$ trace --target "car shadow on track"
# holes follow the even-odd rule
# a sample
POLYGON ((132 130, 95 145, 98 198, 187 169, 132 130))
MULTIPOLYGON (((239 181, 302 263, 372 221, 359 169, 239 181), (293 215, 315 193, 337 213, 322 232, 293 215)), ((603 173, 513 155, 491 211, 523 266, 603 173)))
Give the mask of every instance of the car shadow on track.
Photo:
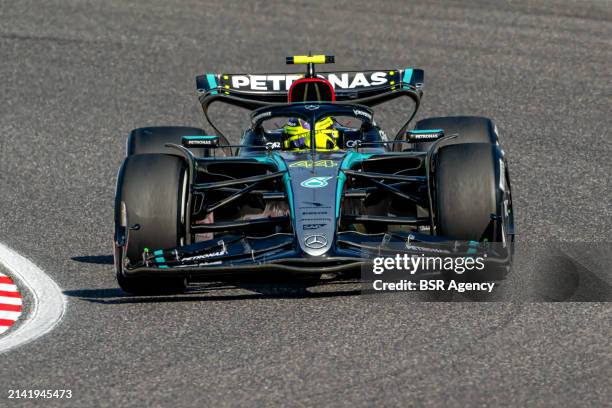
POLYGON ((119 288, 85 289, 68 290, 64 291, 65 295, 94 303, 111 304, 120 304, 203 301, 232 301, 266 299, 275 299, 326 298, 356 296, 361 294, 360 282, 355 280, 324 282, 271 282, 263 280, 250 279, 246 281, 227 280, 217 282, 191 283, 185 293, 176 295, 146 296, 137 296, 128 294, 119 288))
MULTIPOLYGON (((612 264, 608 247, 585 244, 573 244, 573 247, 534 249, 525 246, 520 248, 522 256, 515 256, 514 268, 506 281, 497 286, 493 293, 467 292, 458 295, 448 292, 407 293, 408 300, 431 302, 479 301, 484 302, 612 302, 612 287, 608 273, 612 264)), ((274 274, 263 276, 259 274, 227 277, 216 282, 192 283, 184 294, 167 296, 133 296, 117 288, 68 290, 63 293, 68 296, 92 302, 109 304, 163 302, 214 301, 231 301, 288 298, 294 299, 307 298, 326 298, 356 296, 361 295, 364 288, 357 277, 351 280, 339 280, 334 278, 321 280, 310 278, 298 280, 289 276, 274 274)), ((88 255, 71 257, 72 261, 101 265, 113 265, 113 255, 88 255)))
POLYGON ((76 256, 71 258, 72 260, 77 262, 84 263, 104 265, 113 265, 114 261, 113 255, 90 255, 86 256, 76 256))
MULTIPOLYGON (((185 293, 176 295, 137 296, 126 293, 119 288, 85 289, 68 290, 64 291, 64 295, 96 303, 113 304, 159 302, 216 301, 231 301, 260 299, 297 298, 326 298, 361 295, 359 280, 355 279, 345 280, 324 280, 280 278, 273 276, 256 277, 250 276, 244 276, 240 278, 228 278, 214 282, 198 282, 190 283, 185 293)), ((80 263, 103 265, 113 265, 113 255, 87 255, 85 256, 75 256, 70 259, 80 263)))

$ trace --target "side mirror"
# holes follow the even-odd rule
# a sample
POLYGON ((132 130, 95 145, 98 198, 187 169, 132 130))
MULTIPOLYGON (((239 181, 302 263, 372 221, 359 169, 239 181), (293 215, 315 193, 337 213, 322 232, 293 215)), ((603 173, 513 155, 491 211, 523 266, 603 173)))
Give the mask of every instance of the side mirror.
POLYGON ((189 148, 189 147, 194 148, 198 147, 199 148, 214 147, 218 147, 219 143, 219 136, 210 136, 198 135, 196 136, 183 136, 181 141, 183 146, 189 148))

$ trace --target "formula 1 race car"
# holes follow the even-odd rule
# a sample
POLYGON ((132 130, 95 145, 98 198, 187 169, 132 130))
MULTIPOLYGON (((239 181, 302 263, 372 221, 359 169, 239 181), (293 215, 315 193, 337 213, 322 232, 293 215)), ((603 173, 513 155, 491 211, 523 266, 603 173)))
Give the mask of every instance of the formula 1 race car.
POLYGON ((494 123, 488 118, 466 116, 429 118, 418 121, 413 129, 407 130, 421 102, 424 70, 412 68, 354 72, 315 72, 315 64, 334 63, 334 56, 289 56, 286 63, 307 65, 305 74, 205 74, 196 78, 200 104, 215 135, 193 127, 152 127, 136 129, 128 136, 126 157, 119 171, 115 202, 115 265, 119 286, 129 293, 144 294, 182 292, 188 280, 207 280, 229 274, 270 272, 304 274, 352 274, 368 263, 372 253, 401 249, 406 253, 461 254, 488 253, 488 259, 498 265, 490 280, 503 280, 511 265, 514 237, 511 190, 507 164, 494 123), (209 117, 209 108, 215 101, 250 110, 250 123, 238 144, 232 145, 209 117), (405 96, 414 102, 414 110, 392 140, 376 123, 372 107, 405 96))

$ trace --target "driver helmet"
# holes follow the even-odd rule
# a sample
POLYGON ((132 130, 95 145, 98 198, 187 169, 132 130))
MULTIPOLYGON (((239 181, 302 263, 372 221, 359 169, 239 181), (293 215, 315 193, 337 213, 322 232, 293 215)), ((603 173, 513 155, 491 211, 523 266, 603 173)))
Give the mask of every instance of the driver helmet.
MULTIPOLYGON (((289 118, 287 123, 283 128, 284 141, 283 142, 285 149, 293 150, 306 149, 310 149, 310 125, 307 121, 297 118, 289 118)), ((316 149, 324 151, 339 150, 337 142, 339 131, 335 129, 333 117, 328 117, 321 119, 315 123, 315 137, 316 149)))

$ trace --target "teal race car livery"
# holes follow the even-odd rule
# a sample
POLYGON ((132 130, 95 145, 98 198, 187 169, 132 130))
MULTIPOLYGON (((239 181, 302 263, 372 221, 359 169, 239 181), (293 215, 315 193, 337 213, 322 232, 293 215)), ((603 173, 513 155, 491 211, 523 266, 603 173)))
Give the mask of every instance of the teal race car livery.
POLYGON ((307 274, 331 273, 348 276, 369 263, 370 254, 392 252, 460 255, 486 252, 496 267, 489 279, 502 279, 509 270, 513 253, 514 229, 508 165, 494 123, 488 118, 464 116, 427 118, 408 130, 421 102, 424 72, 415 68, 343 72, 315 72, 315 65, 334 62, 333 56, 289 56, 286 63, 307 65, 305 74, 207 74, 197 77, 197 88, 204 115, 213 132, 187 127, 151 127, 132 130, 127 143, 127 155, 119 171, 115 203, 115 266, 119 285, 130 293, 163 293, 183 291, 188 280, 206 280, 229 274, 269 272, 307 274), (250 121, 238 143, 233 145, 209 117, 209 107, 218 102, 250 110, 250 121), (373 106, 405 96, 416 106, 391 140, 376 122, 373 106))

